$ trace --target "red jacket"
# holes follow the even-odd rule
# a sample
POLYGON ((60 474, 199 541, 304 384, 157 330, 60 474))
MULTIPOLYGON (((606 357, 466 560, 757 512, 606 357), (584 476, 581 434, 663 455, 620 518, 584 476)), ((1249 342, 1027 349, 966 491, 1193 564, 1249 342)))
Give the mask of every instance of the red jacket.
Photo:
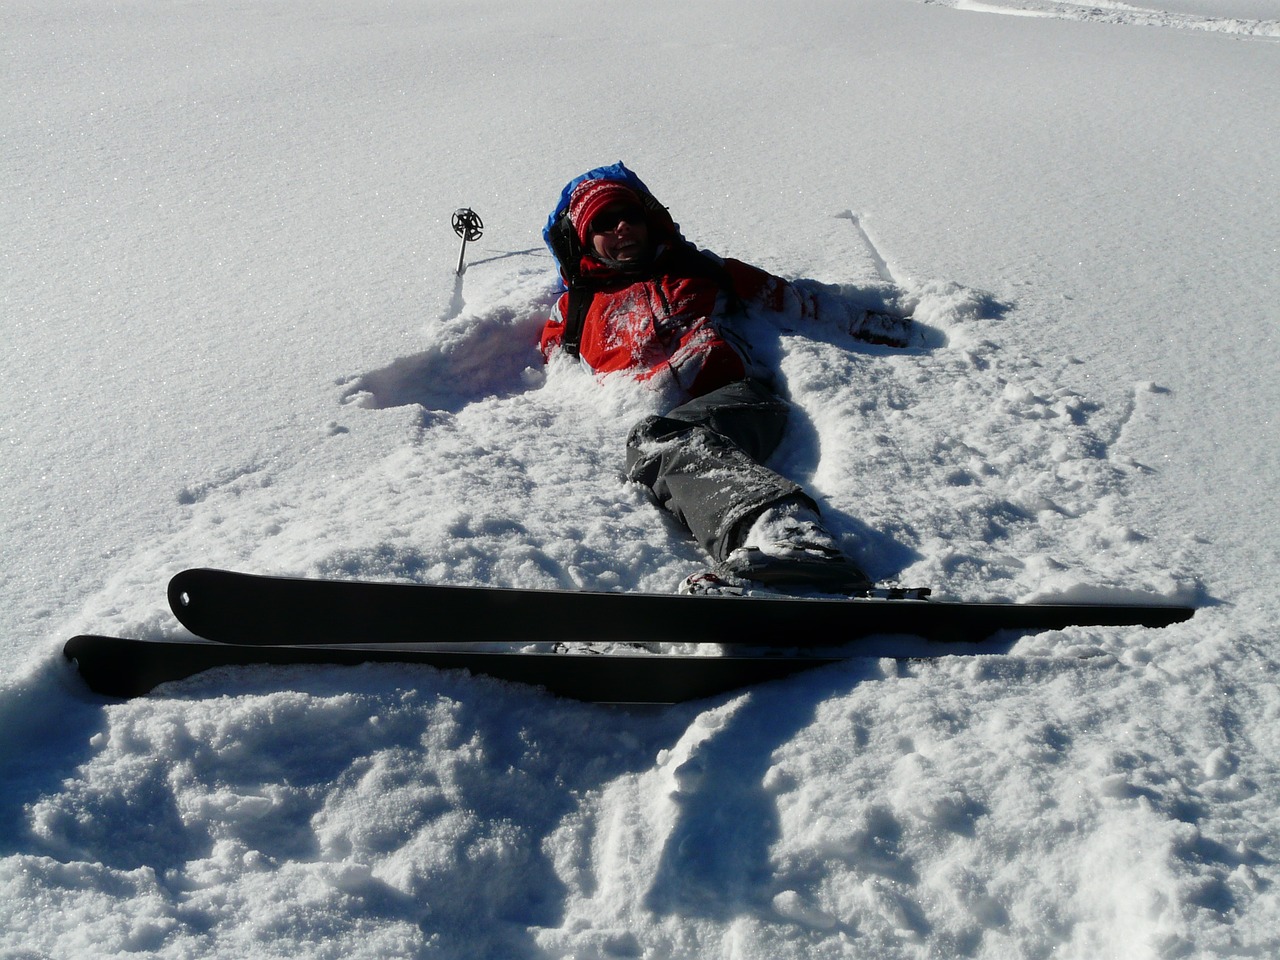
MULTIPOLYGON (((785 311, 792 300, 803 313, 806 301, 796 295, 788 282, 737 260, 722 260, 723 277, 719 279, 696 267, 693 250, 678 244, 659 251, 649 269, 637 277, 617 273, 598 260, 584 255, 580 268, 598 284, 584 320, 579 348, 581 360, 597 373, 630 371, 640 380, 665 380, 670 376, 689 397, 700 396, 747 375, 749 363, 742 341, 721 327, 735 300, 744 305, 758 304, 775 311, 785 311)), ((563 339, 569 294, 562 294, 540 336, 542 353, 549 357, 563 339)))

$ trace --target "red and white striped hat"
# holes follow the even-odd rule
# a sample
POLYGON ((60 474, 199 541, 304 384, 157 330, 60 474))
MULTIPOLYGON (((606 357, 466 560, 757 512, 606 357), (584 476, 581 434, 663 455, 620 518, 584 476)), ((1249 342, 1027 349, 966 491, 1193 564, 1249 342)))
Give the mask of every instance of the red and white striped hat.
POLYGON ((618 182, 600 179, 582 181, 574 190, 568 208, 568 215, 581 243, 586 243, 589 226, 597 214, 611 204, 624 203, 643 208, 640 197, 630 188, 618 182))

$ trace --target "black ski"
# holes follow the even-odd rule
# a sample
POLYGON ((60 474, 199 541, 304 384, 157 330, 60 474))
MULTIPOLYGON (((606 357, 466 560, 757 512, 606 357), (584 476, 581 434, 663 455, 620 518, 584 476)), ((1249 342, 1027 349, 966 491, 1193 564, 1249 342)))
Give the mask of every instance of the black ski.
POLYGON ((1123 625, 1162 627, 1191 618, 1194 608, 1159 604, 1036 604, 968 603, 860 598, 732 597, 613 593, 365 582, 261 576, 210 569, 193 569, 177 574, 169 584, 169 600, 176 617, 196 635, 219 642, 259 645, 438 643, 635 642, 707 643, 783 647, 832 647, 873 635, 908 635, 943 641, 979 641, 1003 630, 1032 632, 1076 626, 1123 625))
POLYGON ((192 640, 144 640, 85 635, 67 641, 64 656, 76 662, 80 673, 93 691, 108 696, 124 698, 143 695, 161 683, 182 679, 215 667, 247 665, 333 664, 352 665, 375 662, 422 664, 445 670, 462 670, 499 679, 539 686, 554 694, 572 699, 609 703, 672 703, 704 698, 847 659, 826 657, 642 655, 452 651, 408 646, 247 646, 192 640))

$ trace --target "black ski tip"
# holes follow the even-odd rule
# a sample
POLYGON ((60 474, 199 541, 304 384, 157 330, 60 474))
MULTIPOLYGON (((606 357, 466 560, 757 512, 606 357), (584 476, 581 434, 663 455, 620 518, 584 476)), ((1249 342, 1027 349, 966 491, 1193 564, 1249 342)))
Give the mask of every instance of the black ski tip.
POLYGON ((191 607, 196 601, 195 585, 197 581, 204 580, 211 576, 215 576, 220 572, 209 568, 192 568, 181 571, 170 579, 167 589, 167 597, 171 610, 181 619, 183 612, 191 607))
POLYGON ((76 635, 64 644, 63 654, 66 659, 75 663, 81 677, 92 692, 112 698, 127 699, 145 694, 169 677, 155 675, 152 669, 139 669, 132 652, 135 641, 112 637, 91 635, 76 635))

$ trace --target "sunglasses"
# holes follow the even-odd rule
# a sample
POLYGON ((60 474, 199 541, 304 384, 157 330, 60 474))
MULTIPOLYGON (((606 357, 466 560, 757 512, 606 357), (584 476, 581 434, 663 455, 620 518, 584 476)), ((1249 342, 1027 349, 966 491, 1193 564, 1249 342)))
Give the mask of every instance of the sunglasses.
POLYGON ((590 223, 590 231, 596 233, 612 232, 624 221, 633 226, 639 225, 645 222, 644 212, 640 207, 631 205, 604 212, 596 216, 590 223))

